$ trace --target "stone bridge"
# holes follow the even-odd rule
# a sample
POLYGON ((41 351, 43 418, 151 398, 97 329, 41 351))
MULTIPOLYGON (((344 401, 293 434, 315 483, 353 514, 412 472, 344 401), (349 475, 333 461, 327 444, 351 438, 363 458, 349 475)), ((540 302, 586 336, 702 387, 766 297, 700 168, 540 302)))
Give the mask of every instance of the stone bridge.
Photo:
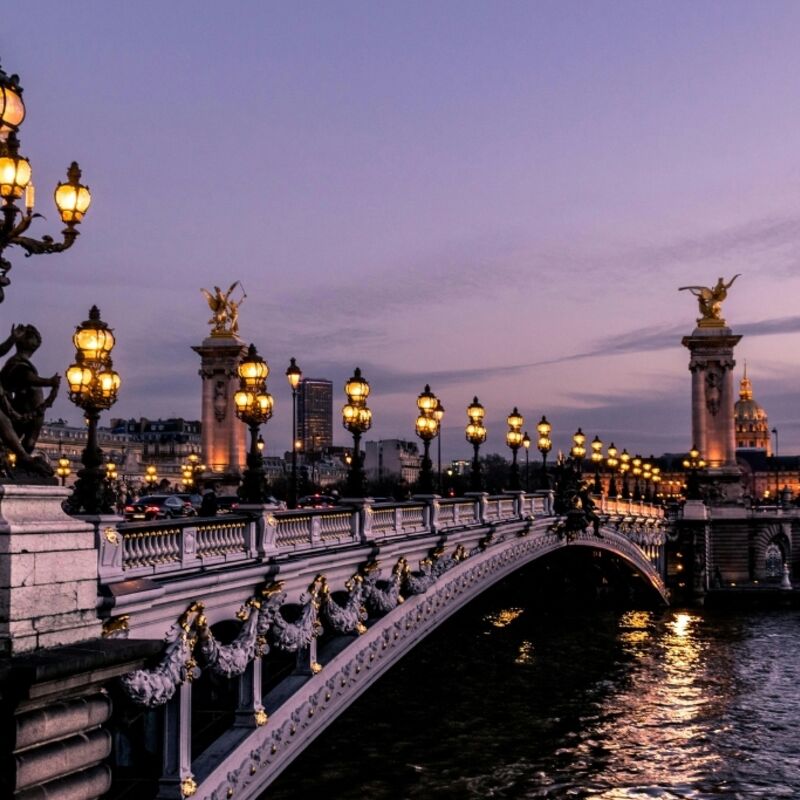
POLYGON ((163 767, 158 797, 254 798, 359 695, 417 643, 461 607, 503 578, 529 563, 568 547, 610 552, 630 566, 663 602, 667 600, 664 580, 666 524, 662 508, 628 500, 595 498, 599 528, 574 526, 552 513, 552 494, 543 492, 443 499, 429 496, 398 504, 374 504, 368 498, 326 510, 282 511, 260 506, 216 519, 96 525, 101 593, 99 606, 107 638, 167 639, 159 659, 120 678, 125 703, 161 715, 163 767), (229 687, 235 696, 222 730, 200 752, 192 753, 192 697, 208 680, 229 687))

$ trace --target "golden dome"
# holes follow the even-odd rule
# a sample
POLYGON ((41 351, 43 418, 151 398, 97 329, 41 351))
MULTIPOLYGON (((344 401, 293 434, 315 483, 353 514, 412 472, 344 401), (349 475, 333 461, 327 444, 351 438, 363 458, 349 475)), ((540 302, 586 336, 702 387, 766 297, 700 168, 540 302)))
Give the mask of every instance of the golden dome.
POLYGON ((769 454, 771 441, 767 413, 753 398, 753 390, 751 381, 747 376, 747 368, 745 363, 744 375, 740 382, 739 399, 734 406, 734 416, 736 443, 736 448, 754 448, 766 450, 769 454))

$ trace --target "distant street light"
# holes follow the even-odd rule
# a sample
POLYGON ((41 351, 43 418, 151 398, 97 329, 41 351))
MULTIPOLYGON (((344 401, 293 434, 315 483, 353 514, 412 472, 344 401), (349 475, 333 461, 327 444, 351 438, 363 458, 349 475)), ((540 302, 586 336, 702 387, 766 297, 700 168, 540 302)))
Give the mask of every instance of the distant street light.
POLYGON ((682 463, 684 469, 690 473, 687 482, 687 499, 695 500, 700 498, 700 487, 698 471, 705 468, 706 464, 695 444, 693 446, 682 463))
POLYGON ((603 443, 596 434, 591 444, 591 460, 594 465, 594 485, 593 490, 596 495, 601 495, 603 490, 600 474, 600 469, 603 459, 602 451, 603 443))
POLYGON ((445 413, 445 409, 440 400, 437 397, 437 406, 434 412, 434 416, 437 422, 438 427, 437 444, 437 463, 438 485, 438 491, 440 495, 443 494, 443 481, 442 474, 441 451, 441 424, 445 413))
POLYGON ((293 509, 297 507, 297 453, 298 449, 297 442, 297 400, 298 388, 302 380, 302 371, 296 363, 296 359, 293 356, 290 360, 290 364, 286 371, 286 377, 292 392, 292 445, 291 468, 291 479, 287 502, 288 508, 293 509))
POLYGON ((257 504, 265 502, 267 497, 266 484, 263 460, 258 449, 259 428, 272 417, 274 400, 267 390, 266 380, 269 374, 269 368, 266 361, 257 353, 255 346, 251 343, 238 368, 240 387, 234 396, 237 417, 248 426, 250 433, 250 447, 246 461, 246 468, 241 485, 240 496, 245 503, 257 504))
POLYGON ((82 221, 91 201, 90 189, 80 183, 81 172, 77 162, 72 162, 67 172, 67 181, 56 185, 55 202, 66 228, 62 232, 63 242, 56 242, 49 235, 37 240, 23 235, 38 214, 34 214, 35 194, 30 163, 19 151, 17 132, 25 117, 25 107, 18 75, 9 75, 0 67, 0 199, 3 218, 0 222, 0 303, 4 298, 4 289, 11 281, 6 275, 13 265, 2 256, 5 249, 17 245, 28 255, 61 252, 72 246, 79 234, 75 227, 82 221), (24 197, 24 211, 15 202, 24 197))
POLYGON ((152 492, 159 480, 156 465, 148 465, 145 470, 144 481, 147 486, 148 491, 152 492))
POLYGON ((621 474, 622 490, 621 495, 623 499, 630 499, 630 491, 628 481, 628 474, 631 468, 631 456, 628 454, 627 449, 624 449, 620 455, 620 462, 619 469, 621 474))
POLYGON ((618 495, 618 491, 616 481, 616 473, 619 465, 619 461, 617 458, 618 451, 613 442, 608 446, 606 462, 610 474, 608 490, 608 498, 616 498, 618 495))
POLYGON ((479 402, 476 395, 468 407, 467 414, 469 422, 466 427, 466 439, 473 446, 474 454, 472 462, 470 489, 476 493, 482 490, 482 480, 479 453, 480 446, 486 439, 487 431, 483 424, 485 413, 484 407, 479 402))
POLYGON ((546 490, 550 489, 550 484, 547 472, 546 462, 548 454, 552 448, 552 441, 550 437, 552 427, 544 415, 543 415, 540 421, 537 425, 538 440, 537 441, 537 448, 540 452, 542 456, 542 470, 540 482, 540 488, 546 490))
POLYGON ((113 332, 101 318, 97 307, 93 306, 89 313, 89 319, 78 325, 72 339, 76 349, 76 360, 66 371, 70 400, 84 411, 88 426, 87 444, 82 454, 83 467, 78 473, 70 503, 75 512, 93 515, 112 512, 111 497, 104 483, 105 471, 97 436, 97 426, 101 411, 108 409, 116 402, 121 381, 118 373, 113 370, 111 352, 115 344, 113 332))
POLYGON ((578 476, 582 476, 582 470, 583 460, 586 454, 585 442, 586 438, 582 431, 583 430, 579 427, 573 437, 573 445, 570 452, 571 456, 575 462, 577 467, 578 476))
POLYGON ((513 491, 519 491, 521 487, 519 475, 519 469, 517 461, 518 451, 523 443, 523 437, 522 428, 524 424, 524 419, 518 411, 517 407, 514 407, 513 411, 507 418, 508 431, 506 433, 506 443, 512 452, 512 463, 510 471, 510 489, 513 491))
POLYGON ((370 429, 372 421, 372 413, 365 403, 370 391, 369 383, 362 377, 360 368, 356 367, 353 375, 346 383, 344 388, 348 401, 342 410, 343 425, 353 436, 353 451, 348 475, 347 488, 348 496, 356 498, 363 497, 365 490, 365 479, 360 442, 362 434, 370 429))
POLYGON ((419 413, 416 419, 415 428, 417 436, 422 439, 424 448, 419 481, 419 489, 422 494, 433 494, 433 480, 432 463, 430 457, 430 444, 433 438, 437 437, 439 432, 439 423, 436 416, 436 412, 439 406, 438 398, 431 392, 430 386, 426 384, 423 391, 417 398, 417 405, 419 413))
POLYGON ((642 475, 642 458, 637 453, 631 461, 631 473, 633 477, 634 488, 633 491, 633 500, 638 501, 642 499, 642 496, 640 486, 640 478, 642 475))
POLYGON ((523 435, 522 444, 525 450, 525 491, 529 492, 529 451, 531 444, 531 438, 526 430, 523 435))

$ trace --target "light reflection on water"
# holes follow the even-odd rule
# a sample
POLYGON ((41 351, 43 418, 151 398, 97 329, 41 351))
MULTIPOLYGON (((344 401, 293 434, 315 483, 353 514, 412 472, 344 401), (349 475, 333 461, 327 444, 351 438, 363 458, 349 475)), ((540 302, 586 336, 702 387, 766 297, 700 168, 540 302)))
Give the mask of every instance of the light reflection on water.
POLYGON ((692 800, 800 797, 800 747, 796 733, 800 710, 800 612, 794 611, 714 617, 702 611, 631 612, 615 616, 584 612, 545 615, 505 603, 459 615, 428 639, 341 718, 264 796, 276 800, 315 795, 336 798, 577 798, 603 800, 692 800))

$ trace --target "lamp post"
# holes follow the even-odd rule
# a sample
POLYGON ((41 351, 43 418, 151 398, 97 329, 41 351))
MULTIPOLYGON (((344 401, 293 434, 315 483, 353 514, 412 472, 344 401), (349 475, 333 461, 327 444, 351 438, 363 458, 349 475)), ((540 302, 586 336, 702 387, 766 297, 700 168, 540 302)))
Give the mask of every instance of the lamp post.
POLYGON ((687 499, 693 500, 700 499, 700 487, 698 475, 698 470, 705 468, 706 463, 702 457, 700 452, 694 444, 682 463, 684 468, 690 473, 687 482, 687 499))
POLYGON ((97 307, 93 306, 89 313, 89 319, 78 325, 72 339, 76 349, 76 360, 66 371, 70 400, 83 410, 88 423, 87 444, 82 454, 83 467, 79 472, 70 503, 75 512, 93 515, 112 512, 111 499, 104 482, 105 471, 102 465, 102 452, 98 444, 97 427, 101 411, 109 409, 116 401, 121 381, 118 373, 113 370, 111 352, 115 344, 113 332, 101 318, 97 307))
POLYGON ((370 385, 362 376, 360 368, 356 367, 353 375, 346 383, 344 389, 348 401, 342 410, 343 426, 352 434, 354 445, 347 483, 347 492, 350 497, 358 498, 364 496, 365 486, 365 476, 360 445, 361 435, 371 428, 372 413, 365 403, 370 392, 370 385))
POLYGON ((595 470, 594 475, 594 485, 593 489, 595 494, 602 495, 602 484, 600 476, 600 469, 603 458, 602 451, 603 443, 596 434, 591 444, 591 461, 593 462, 595 470))
POLYGON ((653 495, 653 503, 656 505, 662 505, 662 500, 661 493, 659 485, 662 480, 661 474, 661 468, 657 466, 652 466, 652 473, 653 495))
POLYGON ((82 221, 91 201, 90 189, 80 183, 81 172, 76 161, 72 163, 67 171, 67 181, 57 184, 55 191, 55 202, 65 227, 62 233, 63 241, 55 242, 52 237, 44 236, 40 239, 34 239, 23 235, 30 226, 34 218, 41 215, 34 213, 35 193, 31 177, 31 166, 27 158, 20 154, 17 132, 25 117, 25 107, 22 97, 23 91, 17 75, 9 75, 0 68, 0 197, 2 216, 0 223, 0 303, 4 298, 4 289, 11 281, 6 275, 13 265, 2 256, 5 249, 12 246, 20 247, 28 255, 61 252, 72 246, 78 235, 76 227, 82 221), (21 199, 24 203, 24 210, 15 203, 21 199))
POLYGON ((436 411, 439 406, 438 398, 431 392, 430 386, 426 384, 423 391, 417 398, 417 406, 419 413, 416 419, 415 428, 417 436, 422 440, 424 449, 419 480, 419 489, 422 494, 433 494, 433 481, 432 464, 429 453, 431 440, 439 435, 439 423, 436 417, 436 411))
POLYGON ((439 399, 437 397, 437 406, 433 413, 437 423, 438 428, 437 443, 437 463, 438 485, 438 491, 441 496, 443 493, 443 484, 441 458, 441 423, 443 419, 445 411, 444 407, 439 399))
POLYGON ((628 474, 631 468, 631 456, 628 454, 627 449, 624 449, 620 455, 620 463, 619 468, 621 475, 622 491, 620 496, 624 499, 629 500, 631 497, 628 480, 628 474))
POLYGON ((775 445, 773 457, 773 464, 775 468, 775 492, 776 504, 780 496, 779 477, 779 469, 777 461, 777 458, 779 454, 779 436, 777 427, 772 427, 771 432, 775 438, 775 445))
POLYGON ((246 461, 246 467, 240 489, 240 495, 244 503, 258 504, 266 501, 267 494, 263 460, 258 450, 259 427, 272 417, 274 400, 267 390, 266 380, 269 374, 269 368, 266 362, 257 352, 252 342, 238 367, 240 389, 233 395, 237 417, 248 426, 251 439, 246 461))
POLYGON ((159 480, 156 465, 148 465, 145 470, 144 481, 147 486, 148 491, 152 492, 159 480))
POLYGON ((579 427, 573 436, 573 444, 570 453, 577 466, 578 477, 580 478, 582 474, 582 470, 583 460, 586 454, 585 442, 586 438, 582 431, 583 430, 579 427))
POLYGON ((525 450, 525 491, 529 492, 529 451, 531 444, 531 438, 526 430, 523 435, 522 444, 525 450))
POLYGON ((537 448, 542 455, 542 471, 540 483, 540 488, 544 490, 550 489, 550 483, 548 478, 546 465, 547 455, 550 451, 552 447, 552 441, 550 437, 552 427, 544 415, 537 425, 537 431, 538 435, 537 448))
POLYGON ((652 474, 652 465, 648 460, 642 463, 642 477, 644 484, 643 499, 646 503, 651 501, 651 494, 650 494, 652 474))
POLYGON ((642 458, 637 454, 631 459, 631 474, 633 477, 633 492, 632 499, 635 501, 641 500, 640 478, 642 474, 642 458))
POLYGON ((482 489, 482 479, 479 452, 480 446, 486 439, 487 431, 483 424, 485 412, 476 395, 467 409, 468 422, 465 432, 467 441, 473 446, 473 455, 470 485, 471 491, 479 493, 482 489))
POLYGON ((618 491, 616 481, 616 472, 619 465, 619 461, 617 457, 618 452, 613 442, 608 447, 606 462, 609 469, 610 476, 609 480, 608 493, 609 498, 616 498, 618 495, 618 491))
POLYGON ((510 471, 510 487, 511 491, 518 491, 521 489, 517 459, 518 451, 523 442, 523 438, 522 427, 524 423, 524 419, 515 406, 511 413, 507 418, 508 431, 506 433, 506 443, 512 452, 512 463, 510 471))
POLYGON ((61 485, 64 486, 67 478, 71 473, 70 462, 69 458, 62 455, 58 458, 57 464, 56 473, 61 480, 61 485))
POLYGON ((287 506, 292 510, 297 507, 297 400, 298 390, 302 377, 302 371, 296 363, 296 359, 293 356, 290 360, 290 364, 286 371, 286 377, 292 392, 292 461, 291 465, 292 469, 287 506))
POLYGON ((199 455, 195 453, 190 453, 181 468, 182 474, 182 478, 181 482, 186 490, 197 484, 197 478, 205 471, 206 466, 200 463, 200 459, 199 455))

